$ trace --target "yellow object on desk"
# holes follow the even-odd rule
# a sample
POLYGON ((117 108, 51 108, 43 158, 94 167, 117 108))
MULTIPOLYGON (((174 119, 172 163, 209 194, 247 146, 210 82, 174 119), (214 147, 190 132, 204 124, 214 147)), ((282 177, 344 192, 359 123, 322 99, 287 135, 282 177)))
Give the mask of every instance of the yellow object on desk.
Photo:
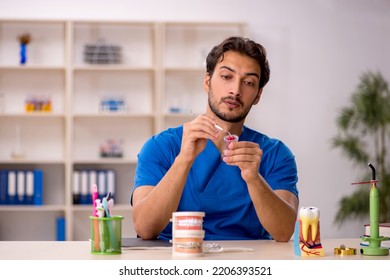
POLYGON ((357 249, 355 248, 351 248, 344 246, 346 245, 342 245, 339 247, 334 249, 334 254, 337 255, 343 256, 348 255, 356 255, 357 249))

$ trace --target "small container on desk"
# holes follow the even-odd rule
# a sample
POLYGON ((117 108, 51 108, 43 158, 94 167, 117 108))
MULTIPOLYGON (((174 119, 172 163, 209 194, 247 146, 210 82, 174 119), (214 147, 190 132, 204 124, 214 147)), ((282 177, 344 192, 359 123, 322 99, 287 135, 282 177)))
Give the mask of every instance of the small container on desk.
POLYGON ((112 255, 121 254, 122 225, 123 216, 101 217, 90 216, 91 228, 91 253, 99 255, 112 255))

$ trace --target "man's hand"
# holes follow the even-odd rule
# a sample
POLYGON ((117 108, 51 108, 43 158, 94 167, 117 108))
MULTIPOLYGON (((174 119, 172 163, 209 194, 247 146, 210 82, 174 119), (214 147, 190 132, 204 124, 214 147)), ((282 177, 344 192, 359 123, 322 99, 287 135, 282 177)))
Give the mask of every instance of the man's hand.
POLYGON ((259 172, 259 168, 263 152, 257 143, 242 141, 238 142, 233 142, 228 145, 228 149, 224 150, 224 154, 223 161, 230 165, 238 166, 240 168, 242 177, 248 184, 254 180, 258 180, 259 172))
POLYGON ((218 139, 218 131, 214 125, 215 124, 215 120, 205 115, 199 115, 193 120, 189 122, 183 124, 183 132, 182 143, 181 147, 180 156, 186 160, 186 161, 193 162, 196 158, 205 148, 207 144, 207 139, 215 140, 218 139))

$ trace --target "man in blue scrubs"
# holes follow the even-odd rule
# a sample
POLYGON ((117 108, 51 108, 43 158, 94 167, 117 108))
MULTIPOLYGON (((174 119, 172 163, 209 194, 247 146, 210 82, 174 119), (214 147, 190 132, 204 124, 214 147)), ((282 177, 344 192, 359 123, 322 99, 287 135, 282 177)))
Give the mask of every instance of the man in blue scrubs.
POLYGON ((171 222, 172 212, 181 211, 200 211, 205 212, 203 227, 205 231, 205 240, 242 239, 273 239, 277 241, 289 241, 293 233, 298 209, 297 168, 294 156, 287 146, 279 140, 271 138, 244 125, 246 117, 253 106, 258 104, 264 87, 269 79, 270 71, 265 49, 259 44, 249 39, 240 37, 230 37, 212 49, 206 59, 206 72, 203 85, 208 98, 205 113, 178 127, 169 129, 154 136, 147 141, 139 153, 131 201, 133 208, 133 221, 138 236, 144 239, 172 239, 171 222), (230 143, 226 148, 223 138, 227 135, 226 131, 239 136, 239 141, 230 143))

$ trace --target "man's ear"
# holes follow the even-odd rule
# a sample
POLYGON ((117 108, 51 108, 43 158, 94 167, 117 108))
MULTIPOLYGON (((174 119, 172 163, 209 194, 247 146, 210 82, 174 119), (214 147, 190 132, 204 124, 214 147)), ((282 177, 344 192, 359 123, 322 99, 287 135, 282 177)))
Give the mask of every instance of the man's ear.
POLYGON ((259 101, 261 97, 263 90, 263 88, 259 89, 259 90, 253 102, 253 105, 256 105, 259 101))
POLYGON ((204 77, 204 79, 203 86, 206 93, 208 93, 210 90, 211 75, 208 73, 206 73, 204 77))

